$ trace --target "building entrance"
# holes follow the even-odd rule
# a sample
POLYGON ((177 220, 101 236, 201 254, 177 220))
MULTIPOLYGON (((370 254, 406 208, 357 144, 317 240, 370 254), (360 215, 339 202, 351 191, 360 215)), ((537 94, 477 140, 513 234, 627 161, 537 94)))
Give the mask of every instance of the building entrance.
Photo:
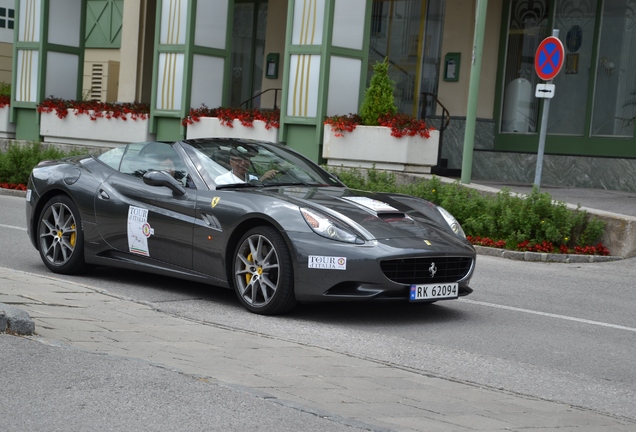
MULTIPOLYGON (((374 64, 388 58, 390 66, 388 72, 396 84, 394 94, 399 111, 419 118, 422 111, 422 92, 437 94, 439 74, 440 53, 443 30, 445 4, 444 0, 376 0, 373 2, 368 72, 369 81, 374 64)), ((434 114, 435 105, 431 105, 429 114, 434 114)))
POLYGON ((231 60, 232 64, 231 79, 230 105, 234 107, 242 106, 250 108, 260 108, 260 101, 258 97, 251 99, 262 90, 265 39, 268 8, 268 1, 256 0, 236 0, 234 4, 234 18, 232 30, 232 51, 231 60))

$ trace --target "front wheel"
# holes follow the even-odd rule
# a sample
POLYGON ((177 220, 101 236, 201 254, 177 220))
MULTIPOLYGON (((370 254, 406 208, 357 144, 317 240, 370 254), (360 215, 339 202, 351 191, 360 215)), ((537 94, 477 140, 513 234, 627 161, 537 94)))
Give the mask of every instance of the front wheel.
POLYGON ((58 195, 48 201, 41 212, 38 223, 38 248, 43 262, 53 273, 68 274, 74 274, 82 272, 86 267, 83 247, 84 243, 80 213, 71 199, 64 195, 58 195))
POLYGON ((233 280, 237 296, 245 308, 252 312, 267 315, 281 314, 290 310, 296 305, 296 301, 293 288, 293 267, 288 248, 281 234, 271 227, 261 226, 249 230, 241 239, 234 255, 233 280))

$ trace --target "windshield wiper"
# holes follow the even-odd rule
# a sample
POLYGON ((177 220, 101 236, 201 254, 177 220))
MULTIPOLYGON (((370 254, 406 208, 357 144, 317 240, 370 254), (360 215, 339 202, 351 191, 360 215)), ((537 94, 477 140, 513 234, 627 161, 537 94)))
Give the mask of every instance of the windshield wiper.
POLYGON ((233 183, 229 184, 217 185, 216 188, 217 190, 222 189, 239 188, 257 188, 264 187, 263 183, 257 180, 251 180, 250 182, 244 183, 233 183))
POLYGON ((296 181, 298 182, 288 182, 274 183, 267 185, 270 186, 305 186, 310 187, 319 186, 322 184, 316 183, 309 183, 301 181, 296 181))

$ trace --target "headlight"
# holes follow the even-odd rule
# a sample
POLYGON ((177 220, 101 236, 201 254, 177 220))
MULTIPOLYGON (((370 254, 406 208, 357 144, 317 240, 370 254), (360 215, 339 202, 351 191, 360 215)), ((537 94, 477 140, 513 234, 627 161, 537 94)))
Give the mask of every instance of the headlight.
POLYGON ((437 208, 451 229, 456 235, 462 238, 466 238, 465 234, 461 226, 454 216, 447 211, 443 208, 438 206, 437 208))
POLYGON ((318 212, 304 208, 300 208, 300 211, 303 217, 309 226, 316 234, 329 239, 350 243, 361 244, 365 242, 350 229, 341 223, 318 212))

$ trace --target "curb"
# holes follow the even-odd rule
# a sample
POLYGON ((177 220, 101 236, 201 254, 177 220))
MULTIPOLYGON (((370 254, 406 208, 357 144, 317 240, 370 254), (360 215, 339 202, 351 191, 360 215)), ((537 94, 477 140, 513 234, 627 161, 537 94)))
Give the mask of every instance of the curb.
POLYGON ((624 259, 623 257, 617 256, 585 255, 563 254, 558 254, 535 252, 513 251, 504 249, 487 247, 475 245, 474 248, 478 254, 483 255, 492 256, 514 260, 532 262, 576 263, 594 263, 615 261, 624 259))
POLYGON ((15 307, 0 303, 0 334, 8 331, 20 335, 32 335, 35 331, 35 324, 34 322, 27 312, 24 311, 15 307))
POLYGON ((26 191, 17 190, 13 189, 0 188, 0 195, 11 196, 22 197, 26 197, 26 191))

